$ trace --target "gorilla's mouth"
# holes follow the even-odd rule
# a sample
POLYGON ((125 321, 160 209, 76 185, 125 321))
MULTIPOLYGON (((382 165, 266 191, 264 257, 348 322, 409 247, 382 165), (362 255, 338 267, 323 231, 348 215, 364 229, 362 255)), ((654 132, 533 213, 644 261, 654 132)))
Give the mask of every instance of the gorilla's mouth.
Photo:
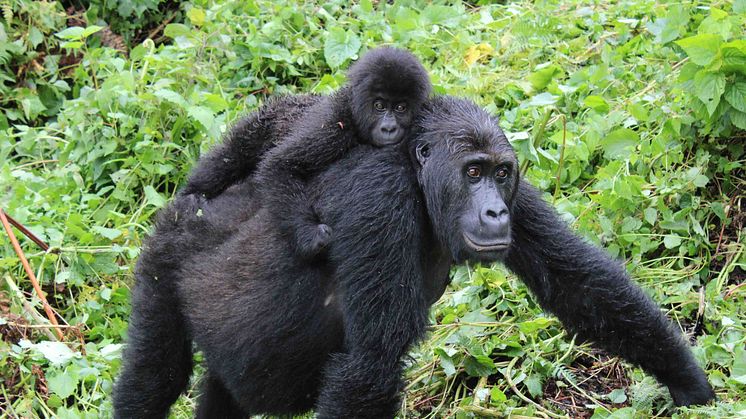
POLYGON ((381 146, 386 146, 395 145, 399 143, 404 137, 403 133, 399 131, 392 132, 379 132, 374 139, 376 141, 376 145, 381 146))
POLYGON ((510 242, 509 240, 500 241, 491 243, 483 243, 471 238, 467 233, 462 233, 467 246, 478 252, 490 252, 507 250, 509 246, 510 242))

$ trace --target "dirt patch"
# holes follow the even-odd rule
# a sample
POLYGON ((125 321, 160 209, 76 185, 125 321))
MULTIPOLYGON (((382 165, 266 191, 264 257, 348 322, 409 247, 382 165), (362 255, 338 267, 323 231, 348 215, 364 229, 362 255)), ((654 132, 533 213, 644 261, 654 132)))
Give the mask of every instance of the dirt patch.
POLYGON ((18 342, 21 339, 28 339, 29 330, 26 326, 30 323, 26 319, 10 311, 11 302, 9 297, 6 292, 0 290, 0 317, 4 320, 4 324, 0 324, 0 337, 3 341, 14 344, 18 342))
MULTIPOLYGON (((551 379, 545 384, 543 398, 573 418, 590 418, 593 414, 593 409, 587 406, 595 405, 600 402, 606 405, 613 405, 604 396, 616 389, 622 389, 626 391, 631 382, 621 362, 616 358, 610 357, 599 351, 593 350, 589 354, 580 356, 557 377, 551 379), (570 383, 571 379, 575 382, 575 387, 570 383)), ((628 406, 628 402, 613 404, 615 408, 628 406)))

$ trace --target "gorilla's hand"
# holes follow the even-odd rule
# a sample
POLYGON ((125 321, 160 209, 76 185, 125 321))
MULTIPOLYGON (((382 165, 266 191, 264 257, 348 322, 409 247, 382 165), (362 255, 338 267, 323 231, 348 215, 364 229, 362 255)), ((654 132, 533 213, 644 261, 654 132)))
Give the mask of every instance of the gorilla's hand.
POLYGON ((715 394, 711 386, 708 382, 705 374, 697 367, 693 365, 685 370, 689 378, 681 380, 674 384, 668 383, 668 388, 672 398, 676 406, 680 406, 701 405, 706 404, 710 401, 715 399, 715 394))

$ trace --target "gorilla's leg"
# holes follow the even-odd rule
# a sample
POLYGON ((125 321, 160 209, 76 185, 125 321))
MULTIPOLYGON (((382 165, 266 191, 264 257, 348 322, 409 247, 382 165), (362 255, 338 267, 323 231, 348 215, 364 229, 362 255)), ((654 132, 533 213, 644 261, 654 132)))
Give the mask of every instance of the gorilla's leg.
POLYGON ((622 266, 611 260, 603 250, 586 243, 571 232, 553 209, 546 204, 536 189, 522 181, 516 199, 513 221, 513 241, 506 262, 507 266, 521 277, 536 295, 541 305, 555 314, 571 332, 576 332, 581 339, 594 341, 606 350, 642 367, 667 386, 675 403, 679 405, 703 404, 715 397, 703 371, 696 363, 682 335, 664 316, 657 305, 649 298, 627 276, 622 266))
POLYGON ((248 418, 250 415, 242 410, 235 400, 224 386, 220 380, 212 376, 208 372, 204 379, 202 394, 198 397, 198 404, 196 416, 197 419, 206 419, 219 418, 223 419, 240 418, 248 418))
POLYGON ((165 418, 171 406, 186 387, 192 370, 192 357, 191 342, 186 333, 186 326, 176 306, 173 290, 169 285, 156 281, 140 280, 132 294, 132 314, 129 325, 127 345, 123 357, 123 370, 116 384, 114 392, 114 418, 165 418))
POLYGON ((180 310, 180 303, 177 294, 177 271, 183 260, 211 243, 208 238, 217 241, 221 240, 220 235, 214 232, 196 216, 201 200, 194 196, 178 197, 159 213, 154 234, 148 239, 135 269, 136 284, 132 292, 132 311, 128 332, 127 344, 123 357, 123 370, 114 388, 114 415, 118 418, 152 418, 165 417, 171 405, 185 388, 192 370, 192 348, 187 326, 180 310))

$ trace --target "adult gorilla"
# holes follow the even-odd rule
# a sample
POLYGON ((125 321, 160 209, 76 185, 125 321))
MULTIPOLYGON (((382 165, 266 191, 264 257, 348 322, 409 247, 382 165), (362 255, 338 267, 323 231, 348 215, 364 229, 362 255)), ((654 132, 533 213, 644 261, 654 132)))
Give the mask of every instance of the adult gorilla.
POLYGON ((642 367, 667 385, 677 405, 703 403, 715 397, 701 369, 696 365, 683 338, 639 288, 630 282, 623 268, 604 253, 575 236, 531 186, 519 180, 515 154, 495 121, 472 103, 451 98, 434 99, 418 122, 420 131, 404 147, 376 149, 361 145, 312 181, 310 194, 321 217, 336 231, 326 263, 300 261, 269 220, 272 208, 261 208, 223 243, 226 234, 212 234, 210 225, 219 223, 210 214, 226 214, 246 201, 253 211, 259 204, 235 194, 221 195, 209 202, 202 217, 195 217, 194 199, 184 195, 166 209, 138 264, 129 345, 115 395, 116 417, 162 417, 186 385, 191 369, 191 340, 204 352, 208 376, 198 406, 198 417, 246 417, 251 414, 292 414, 315 408, 320 418, 391 417, 396 412, 402 387, 400 359, 425 331, 429 305, 443 293, 451 263, 502 260, 528 284, 544 308, 556 314, 571 331, 642 367))

